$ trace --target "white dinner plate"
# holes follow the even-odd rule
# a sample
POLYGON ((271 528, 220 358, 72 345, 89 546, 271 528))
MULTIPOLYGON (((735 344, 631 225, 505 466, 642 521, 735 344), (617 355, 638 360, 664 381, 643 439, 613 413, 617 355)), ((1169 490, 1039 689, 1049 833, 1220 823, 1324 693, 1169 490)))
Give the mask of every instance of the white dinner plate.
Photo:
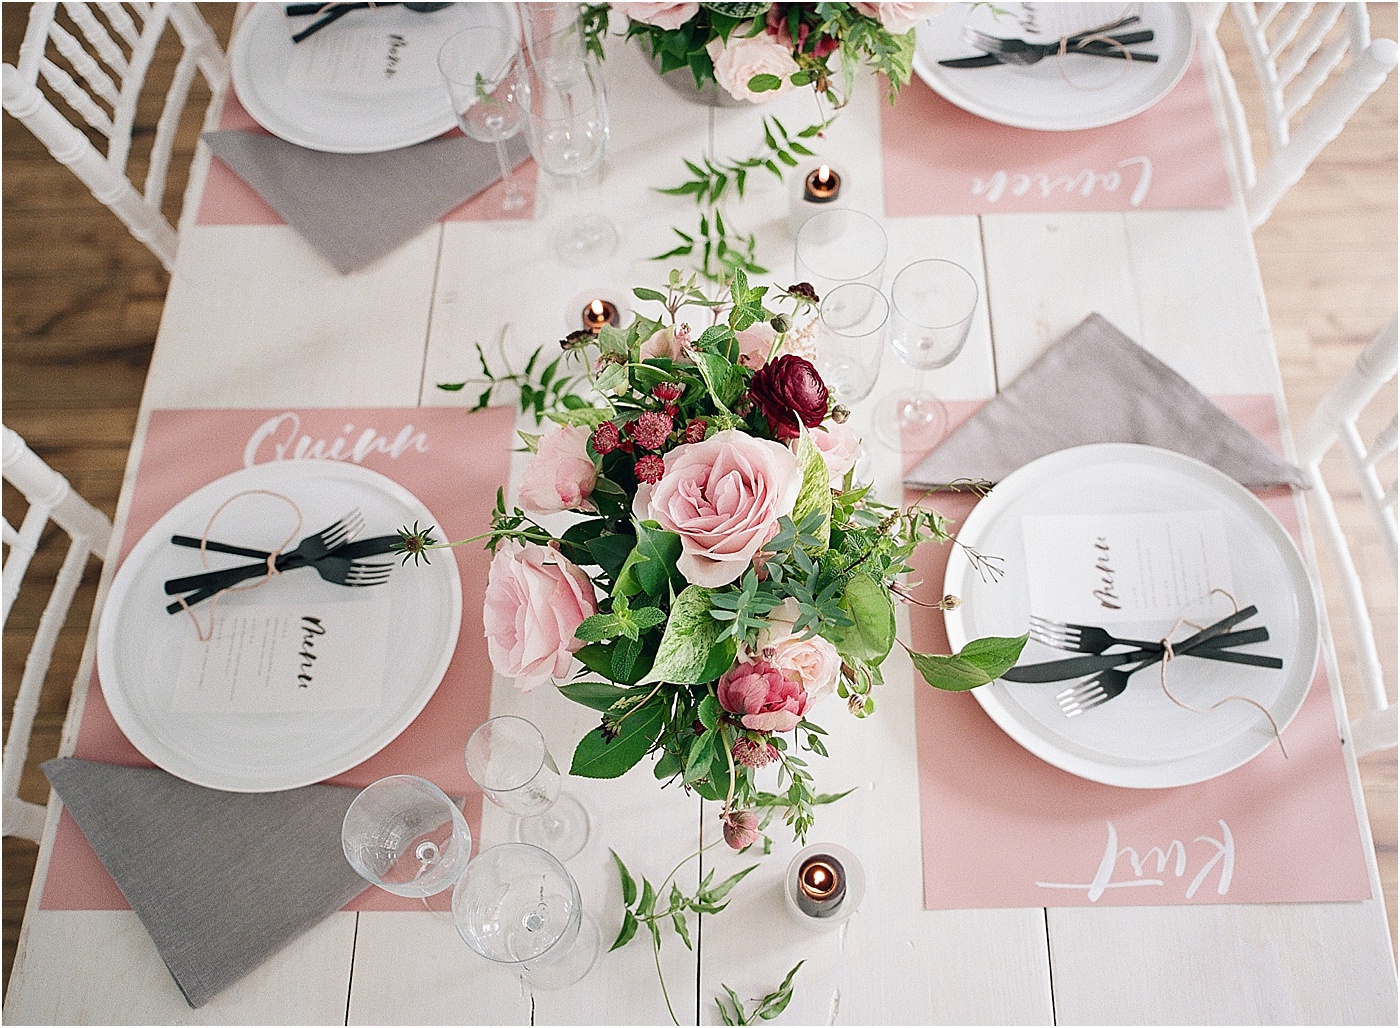
MULTIPOLYGON (((385 666, 365 670, 383 677, 380 703, 371 709, 290 714, 176 712, 174 702, 183 647, 197 632, 187 613, 166 614, 165 580, 202 570, 198 550, 171 544, 172 534, 202 536, 215 509, 244 490, 267 489, 290 498, 301 509, 303 538, 358 508, 366 520, 360 538, 391 534, 404 525, 441 523, 408 490, 380 474, 352 464, 326 460, 293 460, 267 463, 234 472, 196 491, 167 512, 137 543, 116 573, 98 625, 98 670, 104 696, 118 725, 141 753, 162 769, 193 783, 232 792, 273 792, 318 782, 358 765, 397 737, 422 710, 442 680, 457 642, 463 604, 456 560, 395 567, 387 583, 363 590, 388 597, 388 645, 385 666)), ((245 498, 229 506, 219 517, 210 536, 222 542, 271 551, 290 531, 288 507, 273 499, 245 498)), ((222 594, 213 615, 226 616, 246 605, 296 603, 325 596, 325 590, 350 591, 304 568, 280 575, 257 589, 222 594)), ((239 566, 246 558, 209 553, 211 567, 239 566)), ((192 608, 207 628, 210 611, 207 601, 192 608)), ((399 555, 389 554, 376 560, 399 562, 399 555)))
MULTIPOLYGON (((1320 642, 1314 590, 1292 540, 1258 499, 1223 473, 1176 452, 1130 444, 1095 444, 1051 453, 1012 473, 975 507, 958 534, 959 543, 1004 558, 1005 576, 996 584, 982 581, 969 562, 953 556, 945 580, 945 592, 962 597, 963 605, 945 616, 953 651, 979 636, 1015 636, 1025 632, 1031 614, 1064 621, 1055 611, 1031 611, 1022 528, 1025 516, 1217 511, 1224 524, 1233 594, 1241 606, 1257 605, 1259 613, 1240 628, 1267 627, 1271 639, 1247 650, 1283 658, 1281 670, 1182 657, 1170 663, 1168 682, 1173 694, 1192 707, 1205 707, 1228 695, 1248 696, 1268 709, 1282 732, 1301 706, 1314 674, 1320 642)), ((1122 695, 1070 719, 1061 714, 1054 696, 1072 683, 1013 683, 1000 680, 972 691, 990 717, 1017 742, 1045 761, 1079 776, 1115 786, 1164 789, 1203 781, 1233 770, 1276 743, 1267 719, 1251 703, 1229 702, 1204 715, 1179 708, 1163 693, 1156 665, 1135 675, 1122 695)), ((1073 655, 1031 642, 1022 654, 1022 665, 1066 658, 1073 655)), ((1132 626, 1154 635, 1108 629, 1123 638, 1160 638, 1172 630, 1170 624, 1132 626)), ((1229 613, 1228 601, 1222 601, 1221 617, 1229 613)))
POLYGON ((1010 126, 1047 131, 1072 131, 1109 125, 1141 113, 1171 91, 1187 69, 1194 42, 1194 31, 1187 3, 1102 4, 1104 24, 1125 12, 1139 14, 1142 22, 1118 30, 1124 32, 1150 28, 1157 33, 1153 41, 1134 48, 1160 55, 1157 63, 1133 62, 1127 67, 1118 59, 1081 56, 1063 58, 1074 62, 1071 82, 1063 75, 1055 57, 1025 67, 1007 64, 984 68, 952 69, 939 66, 939 60, 977 55, 979 51, 963 39, 963 27, 972 20, 976 27, 993 35, 1037 40, 1037 34, 1023 30, 1014 14, 1023 6, 957 3, 917 27, 914 70, 927 85, 950 102, 975 115, 1010 126))
POLYGON ((438 12, 416 13, 400 5, 350 12, 300 44, 292 44, 290 35, 313 22, 311 17, 288 18, 281 3, 253 3, 230 46, 231 74, 238 98, 249 114, 273 135, 309 149, 338 153, 367 153, 398 149, 434 138, 457 125, 444 86, 436 70, 437 46, 449 32, 488 24, 514 33, 514 24, 505 5, 493 3, 456 3, 438 12), (409 86, 374 92, 336 91, 298 87, 288 78, 295 47, 309 45, 334 32, 330 42, 344 41, 349 33, 371 33, 380 38, 399 32, 411 46, 420 41, 424 51, 411 54, 420 72, 409 86))

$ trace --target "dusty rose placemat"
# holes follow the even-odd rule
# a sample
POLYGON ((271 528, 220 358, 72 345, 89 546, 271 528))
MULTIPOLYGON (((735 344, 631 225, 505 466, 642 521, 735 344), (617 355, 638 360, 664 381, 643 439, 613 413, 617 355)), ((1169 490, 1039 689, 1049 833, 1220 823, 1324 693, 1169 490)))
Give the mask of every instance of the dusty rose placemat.
POLYGON ((885 213, 889 216, 1198 208, 1223 208, 1232 202, 1231 188, 1200 55, 1193 57, 1183 78, 1169 94, 1143 113, 1109 126, 1069 132, 1039 131, 1011 127, 973 115, 939 96, 916 76, 901 91, 896 105, 881 104, 885 213))
MULTIPOLYGON (((1288 760, 1274 746, 1231 773, 1193 786, 1156 790, 1117 788, 1078 778, 1035 757, 999 729, 971 695, 941 693, 921 685, 915 690, 926 909, 955 909, 1362 900, 1371 894, 1357 819, 1325 672, 1320 660, 1303 707, 1284 733, 1288 760)), ((1213 396, 1215 403, 1280 452, 1279 426, 1272 396, 1213 396)), ((912 643, 921 652, 949 652, 942 614, 911 605, 912 643)), ((924 546, 916 558, 922 601, 939 598, 950 547, 924 546)), ((1300 531, 1293 498, 1286 486, 1257 494, 1296 540, 1300 531)), ((969 497, 941 495, 935 506, 960 524, 974 505, 969 497)), ((949 403, 953 424, 960 423, 981 404, 949 403)))
MULTIPOLYGON (((196 218, 196 225, 280 225, 286 222, 252 187, 217 158, 211 158, 196 218)), ((454 209, 439 220, 447 221, 528 220, 533 218, 538 172, 534 160, 526 160, 512 173, 530 201, 518 211, 503 213, 500 208, 505 188, 499 181, 454 209)), ((230 85, 218 128, 268 134, 245 110, 230 85)))
MULTIPOLYGON (((275 410, 156 410, 151 415, 120 555, 122 561, 141 537, 168 509, 199 488, 244 466, 295 457, 322 457, 357 462, 402 484, 440 518, 438 538, 462 539, 488 530, 497 489, 507 478, 515 425, 511 408, 499 407, 472 414, 457 407, 275 410)), ((386 775, 408 773, 428 778, 451 795, 467 796, 466 813, 475 838, 480 836, 481 795, 467 776, 463 754, 469 732, 489 716, 491 676, 481 612, 490 554, 478 546, 464 546, 433 559, 456 559, 463 585, 462 623, 456 651, 440 686, 415 721, 387 747, 356 767, 327 781, 331 784, 362 787, 386 775)), ((43 909, 128 909, 128 904, 66 810, 58 826, 41 903, 43 909)), ((150 766, 114 722, 94 670, 73 756, 128 766, 150 766)), ((423 909, 421 903, 370 888, 346 907, 358 910, 423 909)))

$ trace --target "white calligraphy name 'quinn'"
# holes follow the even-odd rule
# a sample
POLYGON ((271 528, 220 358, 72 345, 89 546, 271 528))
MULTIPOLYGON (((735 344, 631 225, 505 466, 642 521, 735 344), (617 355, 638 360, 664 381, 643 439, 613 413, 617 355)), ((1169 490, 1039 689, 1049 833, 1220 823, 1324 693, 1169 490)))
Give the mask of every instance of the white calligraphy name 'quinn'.
MULTIPOLYGON (((1119 848, 1116 828, 1112 822, 1106 822, 1107 840, 1104 852, 1092 880, 1086 883, 1063 883, 1036 881, 1040 888, 1084 890, 1091 903, 1099 900, 1107 889, 1151 886, 1164 887, 1167 883, 1163 875, 1170 871, 1175 880, 1184 879, 1190 864, 1187 847, 1175 838, 1164 849, 1154 846, 1141 855, 1131 847, 1119 848), (1114 880, 1114 874, 1122 866, 1131 869, 1132 876, 1114 880), (1144 872, 1158 877, 1144 877, 1144 872), (1126 856, 1126 865, 1119 860, 1126 856)), ((1183 898, 1191 900, 1213 870, 1218 872, 1216 891, 1219 896, 1226 896, 1232 881, 1235 863, 1235 851, 1232 833, 1224 820, 1218 820, 1220 838, 1203 835, 1195 837, 1193 843, 1203 844, 1205 860, 1187 884, 1183 898)))
POLYGON ((407 424, 392 437, 382 434, 374 428, 363 428, 356 436, 356 426, 347 423, 341 434, 333 439, 318 439, 302 433, 300 416, 294 412, 286 412, 268 419, 252 433, 245 448, 244 463, 247 467, 276 460, 299 459, 304 458, 362 462, 371 455, 381 454, 395 460, 411 449, 417 452, 427 452, 428 446, 426 434, 407 424))
POLYGON ((1144 155, 1121 160, 1108 172, 1096 172, 1090 168, 1073 175, 1061 175, 1052 177, 1046 174, 1009 174, 1003 170, 996 171, 988 179, 974 178, 971 191, 973 196, 981 196, 989 203, 996 203, 1005 195, 1020 197, 1034 190, 1042 200, 1057 192, 1089 198, 1097 189, 1111 194, 1124 185, 1125 177, 1118 169, 1129 169, 1136 165, 1138 176, 1129 199, 1131 207, 1139 207, 1146 198, 1152 179, 1152 161, 1144 155))

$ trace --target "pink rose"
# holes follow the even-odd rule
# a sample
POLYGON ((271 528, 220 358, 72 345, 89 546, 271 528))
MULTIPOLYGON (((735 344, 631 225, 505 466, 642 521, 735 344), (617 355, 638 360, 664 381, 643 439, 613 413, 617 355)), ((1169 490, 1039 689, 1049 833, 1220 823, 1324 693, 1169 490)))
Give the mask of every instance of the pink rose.
POLYGON ((762 32, 755 36, 742 38, 736 34, 731 36, 727 45, 716 37, 706 45, 714 65, 716 81, 733 97, 755 103, 761 103, 795 89, 790 78, 800 70, 790 51, 782 45, 770 34, 762 32), (748 83, 753 77, 762 74, 771 74, 781 79, 777 89, 760 92, 750 91, 748 83))
POLYGON ((805 639, 792 631, 799 614, 797 602, 789 597, 768 616, 770 627, 760 631, 757 641, 757 649, 760 657, 777 668, 798 684, 808 697, 807 710, 814 706, 834 691, 841 670, 842 660, 834 645, 818 634, 805 639))
POLYGON ((667 30, 674 30, 692 18, 699 10, 699 4, 694 2, 617 2, 609 5, 611 9, 618 11, 633 21, 649 24, 667 30))
POLYGON ((580 509, 593 509, 587 499, 596 483, 598 471, 586 448, 591 433, 585 426, 566 426, 540 438, 537 451, 523 473, 519 493, 519 500, 524 510, 541 514, 580 509))
POLYGON ((654 519, 666 530, 680 535, 683 550, 676 565, 687 582, 707 588, 718 588, 740 578, 762 545, 778 531, 777 519, 791 514, 800 489, 802 475, 795 456, 783 445, 729 428, 697 443, 681 444, 664 455, 665 474, 652 488, 638 491, 634 508, 642 519, 654 519))
POLYGON ((732 849, 741 850, 755 843, 759 837, 759 818, 754 811, 730 811, 721 816, 724 840, 732 849))
POLYGON ((901 34, 912 28, 918 23, 932 17, 944 8, 947 4, 939 2, 916 2, 916 0, 902 0, 902 2, 856 2, 851 5, 860 13, 877 20, 892 34, 901 34))
POLYGON ((739 348, 738 362, 746 367, 756 370, 764 366, 769 355, 776 333, 768 323, 759 322, 737 333, 736 338, 739 348))
MULTIPOLYGON (((829 472, 831 488, 838 489, 842 487, 846 473, 855 465, 861 454, 861 445, 859 436, 848 425, 832 423, 828 426, 813 427, 807 431, 821 454, 829 472)), ((790 444, 796 448, 797 440, 790 444)))
POLYGON ((572 654, 584 644, 573 635, 584 619, 598 612, 594 586, 585 572, 550 548, 534 544, 523 545, 509 538, 500 544, 490 566, 484 602, 484 626, 491 662, 498 673, 515 680, 516 687, 526 692, 547 679, 566 676, 571 668, 572 654))
POLYGON ((721 677, 717 690, 719 704, 729 713, 739 715, 743 726, 755 731, 770 732, 788 732, 796 726, 810 705, 810 699, 801 685, 774 664, 761 659, 750 662, 737 662, 721 677))

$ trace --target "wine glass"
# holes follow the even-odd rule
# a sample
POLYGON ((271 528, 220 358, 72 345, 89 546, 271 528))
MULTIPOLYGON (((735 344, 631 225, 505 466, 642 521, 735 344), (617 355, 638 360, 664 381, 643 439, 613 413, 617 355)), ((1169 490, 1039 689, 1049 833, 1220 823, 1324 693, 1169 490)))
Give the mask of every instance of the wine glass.
POLYGON ((584 208, 580 198, 580 179, 593 173, 602 163, 608 135, 608 121, 605 91, 601 70, 592 61, 567 66, 573 69, 565 78, 550 78, 544 65, 531 67, 518 99, 525 112, 527 138, 531 152, 541 170, 571 180, 575 209, 556 231, 553 242, 555 252, 564 263, 577 267, 591 266, 615 253, 619 242, 618 230, 608 218, 584 208))
POLYGON ((586 55, 579 17, 580 8, 577 3, 529 2, 516 4, 524 34, 526 53, 529 62, 544 79, 561 87, 567 87, 575 83, 582 73, 586 55))
POLYGON ((489 719, 472 733, 466 748, 467 771, 489 800, 517 817, 517 838, 565 860, 579 853, 588 839, 590 821, 587 811, 577 799, 560 792, 561 776, 538 728, 527 719, 506 715, 489 719))
POLYGON ((575 881, 559 861, 542 849, 523 843, 508 843, 488 848, 473 861, 470 872, 452 895, 452 911, 458 933, 471 949, 491 961, 514 968, 529 987, 541 989, 559 989, 579 981, 592 968, 601 947, 598 927, 583 913, 581 896, 575 881))
POLYGON ((947 365, 959 355, 966 341, 977 306, 979 291, 976 281, 966 269, 948 260, 930 259, 912 263, 898 273, 891 288, 891 343, 902 360, 919 372, 914 389, 898 389, 881 403, 876 413, 875 424, 878 437, 893 449, 926 452, 940 441, 948 424, 947 407, 926 388, 927 372, 947 365))
POLYGON ((516 102, 517 92, 521 89, 525 64, 516 37, 496 27, 478 26, 457 32, 446 40, 439 51, 438 64, 458 123, 464 133, 477 141, 494 143, 505 189, 501 207, 505 213, 520 210, 529 202, 512 175, 506 154, 505 141, 519 133, 522 123, 522 113, 516 102))
POLYGON ((843 208, 813 214, 797 232, 794 256, 796 279, 813 285, 820 297, 848 282, 863 282, 878 289, 882 284, 887 248, 886 234, 877 220, 859 211, 843 208))
POLYGON ((821 300, 816 345, 816 367, 835 400, 848 405, 865 398, 873 389, 878 378, 889 308, 888 303, 878 288, 862 282, 854 282, 836 287, 821 300))
POLYGON ((454 886, 468 865, 472 842, 470 830, 461 811, 439 787, 418 776, 402 775, 380 779, 361 791, 350 805, 343 820, 341 836, 345 858, 364 879, 396 895, 425 898, 454 886))

